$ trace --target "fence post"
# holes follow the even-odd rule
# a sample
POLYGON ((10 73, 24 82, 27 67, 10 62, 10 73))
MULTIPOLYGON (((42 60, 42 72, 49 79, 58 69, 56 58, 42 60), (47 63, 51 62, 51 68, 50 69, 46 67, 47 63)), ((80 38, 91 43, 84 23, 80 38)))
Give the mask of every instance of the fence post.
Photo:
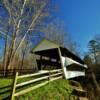
POLYGON ((50 69, 49 72, 49 76, 48 81, 50 81, 50 69))
POLYGON ((12 92, 11 96, 11 100, 14 100, 14 95, 16 87, 17 80, 18 76, 18 72, 16 72, 13 83, 12 92))

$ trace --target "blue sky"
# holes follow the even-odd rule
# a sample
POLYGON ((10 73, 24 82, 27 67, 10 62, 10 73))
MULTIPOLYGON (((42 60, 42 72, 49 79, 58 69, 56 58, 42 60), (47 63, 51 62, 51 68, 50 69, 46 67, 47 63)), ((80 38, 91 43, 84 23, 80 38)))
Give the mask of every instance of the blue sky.
POLYGON ((59 18, 64 21, 68 29, 68 31, 71 35, 73 40, 77 42, 80 46, 81 51, 82 53, 86 51, 87 51, 87 45, 89 40, 93 38, 96 34, 100 34, 100 0, 56 0, 60 2, 59 3, 60 10, 58 14, 59 18))
MULTIPOLYGON (((67 30, 70 34, 73 40, 77 42, 80 47, 81 53, 85 52, 86 50, 87 52, 87 45, 89 40, 93 38, 96 34, 100 34, 100 0, 56 0, 57 3, 59 7, 59 11, 57 15, 62 21, 64 21, 65 24, 67 28, 67 30)), ((6 15, 2 13, 4 13, 5 12, 0 12, 0 14, 6 15)), ((1 44, 0 45, 1 49, 3 47, 2 44, 1 44)), ((3 43, 1 41, 0 41, 0 43, 3 43)))

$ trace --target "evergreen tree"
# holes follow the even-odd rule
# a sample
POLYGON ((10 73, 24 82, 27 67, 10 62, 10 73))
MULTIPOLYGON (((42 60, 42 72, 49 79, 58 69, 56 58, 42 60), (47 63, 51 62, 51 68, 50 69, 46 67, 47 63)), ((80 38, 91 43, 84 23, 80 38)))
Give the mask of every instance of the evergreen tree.
POLYGON ((90 40, 88 44, 89 49, 91 57, 92 55, 93 57, 94 62, 95 61, 96 64, 97 62, 97 54, 99 51, 99 46, 96 40, 90 40))

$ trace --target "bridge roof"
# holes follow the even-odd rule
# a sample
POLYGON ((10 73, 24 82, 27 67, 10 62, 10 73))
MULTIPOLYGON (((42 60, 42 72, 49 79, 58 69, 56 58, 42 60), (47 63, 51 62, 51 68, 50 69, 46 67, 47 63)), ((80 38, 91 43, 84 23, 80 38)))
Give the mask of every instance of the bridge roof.
POLYGON ((81 63, 84 64, 83 60, 77 56, 69 50, 61 45, 59 45, 51 41, 46 39, 42 39, 38 44, 39 45, 37 45, 33 48, 31 52, 36 54, 48 57, 53 58, 59 59, 59 57, 58 48, 59 48, 62 54, 62 56, 66 56, 81 63))

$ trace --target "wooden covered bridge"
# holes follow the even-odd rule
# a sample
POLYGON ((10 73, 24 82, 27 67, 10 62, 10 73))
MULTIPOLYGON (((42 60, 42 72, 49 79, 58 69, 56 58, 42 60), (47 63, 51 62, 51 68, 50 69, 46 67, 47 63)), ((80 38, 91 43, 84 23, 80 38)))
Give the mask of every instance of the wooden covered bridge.
MULTIPOLYGON (((14 100, 15 96, 16 97, 18 98, 20 95, 24 95, 24 94, 36 89, 49 83, 50 82, 60 79, 64 76, 65 79, 69 79, 81 76, 85 76, 85 71, 87 67, 81 59, 77 56, 68 50, 68 49, 53 42, 45 39, 42 39, 39 44, 34 48, 33 47, 32 53, 34 53, 34 54, 39 56, 37 57, 36 55, 37 66, 39 71, 35 73, 30 74, 20 75, 17 71, 14 78, 13 86, 11 91, 12 91, 10 98, 12 98, 9 100, 14 100), (24 81, 19 82, 19 80, 23 80, 24 78, 24 81), (29 87, 25 87, 28 86, 29 84, 29 87), (18 91, 16 90, 21 89, 18 91), (28 79, 29 77, 29 81, 28 79), (24 87, 26 88, 23 88, 24 87)), ((74 96, 76 92, 77 96, 79 99, 77 100, 89 100, 83 97, 87 94, 87 92, 81 88, 79 83, 75 82, 74 83, 71 79, 70 82, 71 86, 72 84, 74 96), (77 88, 76 84, 78 84, 79 85, 77 88), (83 95, 84 93, 85 95, 83 95), (82 95, 79 95, 80 94, 82 95)))
POLYGON ((81 76, 85 76, 85 71, 87 67, 81 59, 66 48, 53 42, 46 39, 42 39, 39 43, 39 44, 35 46, 36 47, 32 49, 32 53, 36 54, 34 55, 39 55, 39 56, 36 60, 37 62, 38 70, 44 70, 57 69, 62 68, 63 70, 63 74, 66 80, 67 79, 73 78, 81 76))

